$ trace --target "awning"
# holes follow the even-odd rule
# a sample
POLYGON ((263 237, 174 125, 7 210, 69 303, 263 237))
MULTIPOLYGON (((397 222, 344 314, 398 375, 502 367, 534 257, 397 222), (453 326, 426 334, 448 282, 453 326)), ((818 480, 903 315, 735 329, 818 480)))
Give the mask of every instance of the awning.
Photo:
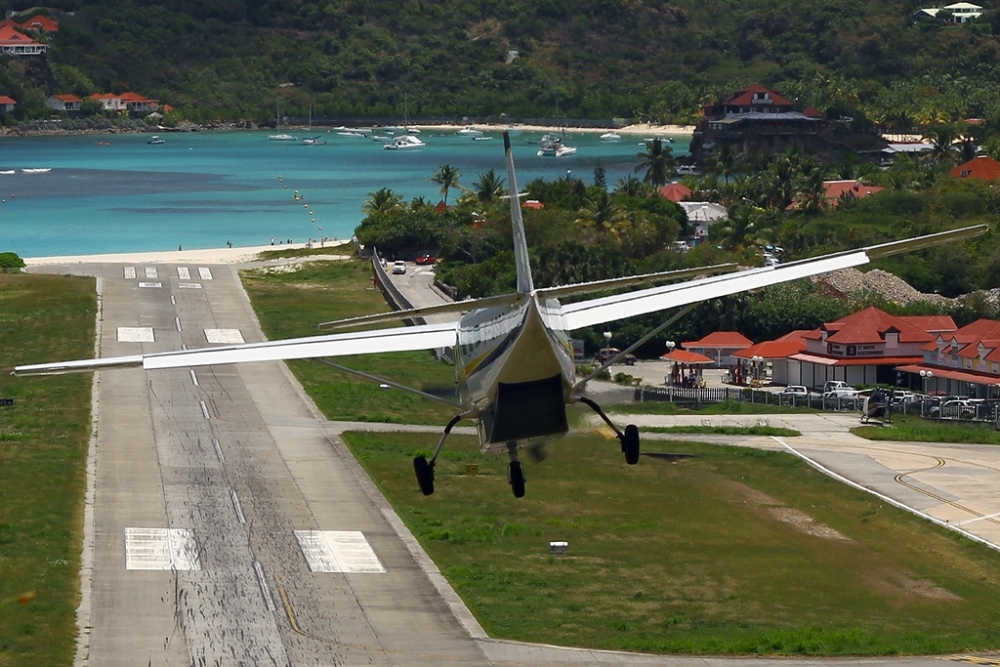
POLYGON ((871 365, 876 366, 907 364, 917 363, 923 359, 911 356, 899 357, 866 357, 836 358, 826 357, 804 353, 800 353, 787 357, 790 359, 820 365, 838 367, 871 365))
POLYGON ((701 354, 679 349, 675 349, 670 352, 661 356, 660 359, 678 363, 691 364, 710 364, 715 363, 715 360, 701 354))
POLYGON ((981 385, 1000 386, 1000 377, 989 375, 985 375, 957 370, 934 367, 917 364, 896 367, 897 371, 909 372, 918 374, 922 371, 927 371, 932 373, 934 378, 940 378, 968 382, 981 385))

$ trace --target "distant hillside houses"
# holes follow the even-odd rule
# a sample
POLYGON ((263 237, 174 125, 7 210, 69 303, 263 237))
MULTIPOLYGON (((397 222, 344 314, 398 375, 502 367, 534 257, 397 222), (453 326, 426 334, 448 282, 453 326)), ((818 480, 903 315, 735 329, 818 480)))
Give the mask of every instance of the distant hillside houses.
MULTIPOLYGON (((149 113, 158 111, 160 107, 158 100, 147 98, 132 91, 120 94, 106 93, 97 93, 90 95, 87 99, 97 102, 100 106, 102 111, 121 113, 137 116, 143 116, 149 113)), ((65 112, 71 116, 80 113, 84 99, 71 94, 57 94, 49 97, 46 102, 48 107, 54 111, 65 112)))
POLYGON ((978 5, 965 2, 959 2, 947 6, 934 8, 925 8, 917 10, 914 15, 916 19, 939 19, 951 24, 963 24, 971 20, 977 19, 983 14, 983 7, 978 5))
POLYGON ((49 45, 33 41, 31 38, 8 25, 5 25, 0 28, 0 53, 7 55, 18 56, 29 56, 44 55, 49 47, 49 45))

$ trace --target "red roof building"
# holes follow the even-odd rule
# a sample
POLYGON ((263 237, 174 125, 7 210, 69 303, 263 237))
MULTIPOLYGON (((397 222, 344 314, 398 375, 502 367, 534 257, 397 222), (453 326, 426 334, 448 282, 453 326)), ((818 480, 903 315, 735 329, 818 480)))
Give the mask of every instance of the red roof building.
POLYGON ((59 28, 58 21, 40 15, 31 18, 22 23, 20 27, 27 30, 33 30, 45 32, 58 32, 59 28))
POLYGON ((36 43, 27 36, 19 32, 12 27, 8 25, 0 28, 0 53, 8 55, 28 56, 33 55, 43 55, 46 51, 49 45, 36 43))
POLYGON ((74 95, 68 94, 57 94, 49 97, 47 101, 47 106, 52 109, 58 111, 73 111, 77 112, 81 110, 82 99, 74 95))
POLYGON ((9 112, 13 110, 16 105, 16 101, 8 96, 0 96, 0 109, 4 112, 9 112))
POLYGON ((958 178, 973 178, 988 181, 1000 178, 1000 162, 988 156, 977 156, 971 160, 954 168, 949 172, 951 176, 958 178))
POLYGON ((686 350, 699 353, 712 358, 716 367, 726 367, 735 364, 734 354, 753 345, 752 341, 738 332, 714 332, 697 341, 682 342, 682 345, 686 350))
POLYGON ((1000 322, 981 319, 953 332, 941 332, 933 340, 922 347, 923 357, 919 362, 901 366, 897 370, 911 374, 911 385, 930 393, 988 398, 1000 398, 1000 322))
POLYGON ((130 92, 125 92, 119 96, 123 105, 129 112, 139 113, 144 112, 158 111, 159 106, 158 101, 146 98, 136 93, 130 92))
MULTIPOLYGON (((729 99, 723 101, 721 105, 723 114, 756 113, 783 113, 793 111, 793 104, 781 95, 761 85, 753 85, 745 89, 736 91, 729 99)), ((712 107, 714 114, 716 108, 712 107)))
POLYGON ((679 182, 674 182, 660 188, 659 188, 658 192, 660 196, 666 198, 675 203, 682 201, 692 194, 692 190, 679 182))
POLYGON ((885 188, 878 186, 870 186, 864 185, 856 180, 838 180, 836 181, 824 181, 823 185, 826 191, 826 197, 827 203, 831 206, 836 206, 845 201, 850 201, 866 197, 881 191, 885 188))

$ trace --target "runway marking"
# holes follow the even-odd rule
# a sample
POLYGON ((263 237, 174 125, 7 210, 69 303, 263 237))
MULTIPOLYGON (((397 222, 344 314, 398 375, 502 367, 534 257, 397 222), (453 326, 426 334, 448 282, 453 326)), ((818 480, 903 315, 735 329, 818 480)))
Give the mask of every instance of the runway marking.
POLYGON ((177 272, 179 280, 190 280, 190 270, 186 267, 177 267, 177 272))
POLYGON ((139 528, 127 527, 125 531, 125 562, 127 570, 201 570, 198 551, 193 531, 189 529, 139 528))
POLYGON ((172 305, 176 305, 176 301, 175 296, 171 295, 170 300, 171 298, 171 303, 172 305))
POLYGON ((212 280, 213 276, 210 268, 206 267, 199 267, 198 270, 199 275, 202 280, 212 280))
POLYGON ((242 510, 241 505, 236 492, 234 489, 230 488, 230 493, 234 507, 237 517, 241 524, 246 524, 246 520, 242 510))
POLYGON ((990 520, 1000 516, 1000 512, 988 515, 980 516, 961 522, 960 522, 955 525, 962 526, 971 523, 983 520, 990 520))
POLYGON ((205 420, 210 419, 210 414, 207 406, 204 400, 200 400, 200 404, 205 420))
POLYGON ((158 282, 139 282, 138 285, 141 288, 161 288, 163 283, 158 282))
POLYGON ((192 369, 193 370, 189 370, 190 376, 194 386, 199 386, 199 382, 196 374, 194 370, 192 369))
POLYGON ((204 331, 208 343, 227 344, 241 344, 245 342, 240 329, 205 329, 204 331))
POLYGON ((225 458, 220 445, 218 439, 213 438, 213 444, 216 451, 217 457, 219 459, 220 463, 225 464, 225 458))
POLYGON ((176 329, 178 332, 182 332, 182 329, 179 317, 175 317, 175 323, 176 329))
POLYGON ((136 342, 143 343, 150 342, 155 342, 153 330, 151 327, 117 327, 117 342, 136 342))
POLYGON ((272 612, 276 610, 274 602, 261 565, 258 561, 254 561, 254 567, 262 593, 266 603, 268 610, 272 612))
POLYGON ((179 283, 178 286, 179 289, 201 289, 202 285, 199 283, 179 283))
POLYGON ((385 569, 361 531, 324 531, 298 530, 294 532, 311 572, 350 573, 384 573, 385 569))
POLYGON ((145 278, 156 279, 158 276, 156 267, 148 266, 145 269, 145 278))
POLYGON ((133 280, 137 278, 136 269, 134 266, 127 266, 123 268, 123 277, 128 280, 133 280))

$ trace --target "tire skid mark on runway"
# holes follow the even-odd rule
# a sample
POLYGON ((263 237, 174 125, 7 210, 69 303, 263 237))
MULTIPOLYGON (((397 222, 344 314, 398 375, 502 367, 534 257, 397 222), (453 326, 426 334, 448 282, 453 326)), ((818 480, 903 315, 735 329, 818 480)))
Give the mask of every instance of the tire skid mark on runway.
POLYGON ((935 460, 935 465, 898 474, 894 476, 894 480, 901 485, 909 489, 970 514, 975 518, 969 521, 986 521, 1000 526, 1000 518, 995 514, 984 514, 968 507, 956 501, 950 500, 919 486, 905 481, 905 477, 918 473, 941 468, 946 466, 949 460, 958 463, 1000 472, 998 468, 992 466, 951 457, 944 457, 901 449, 894 449, 886 447, 866 447, 861 450, 873 450, 891 453, 927 458, 935 460))

